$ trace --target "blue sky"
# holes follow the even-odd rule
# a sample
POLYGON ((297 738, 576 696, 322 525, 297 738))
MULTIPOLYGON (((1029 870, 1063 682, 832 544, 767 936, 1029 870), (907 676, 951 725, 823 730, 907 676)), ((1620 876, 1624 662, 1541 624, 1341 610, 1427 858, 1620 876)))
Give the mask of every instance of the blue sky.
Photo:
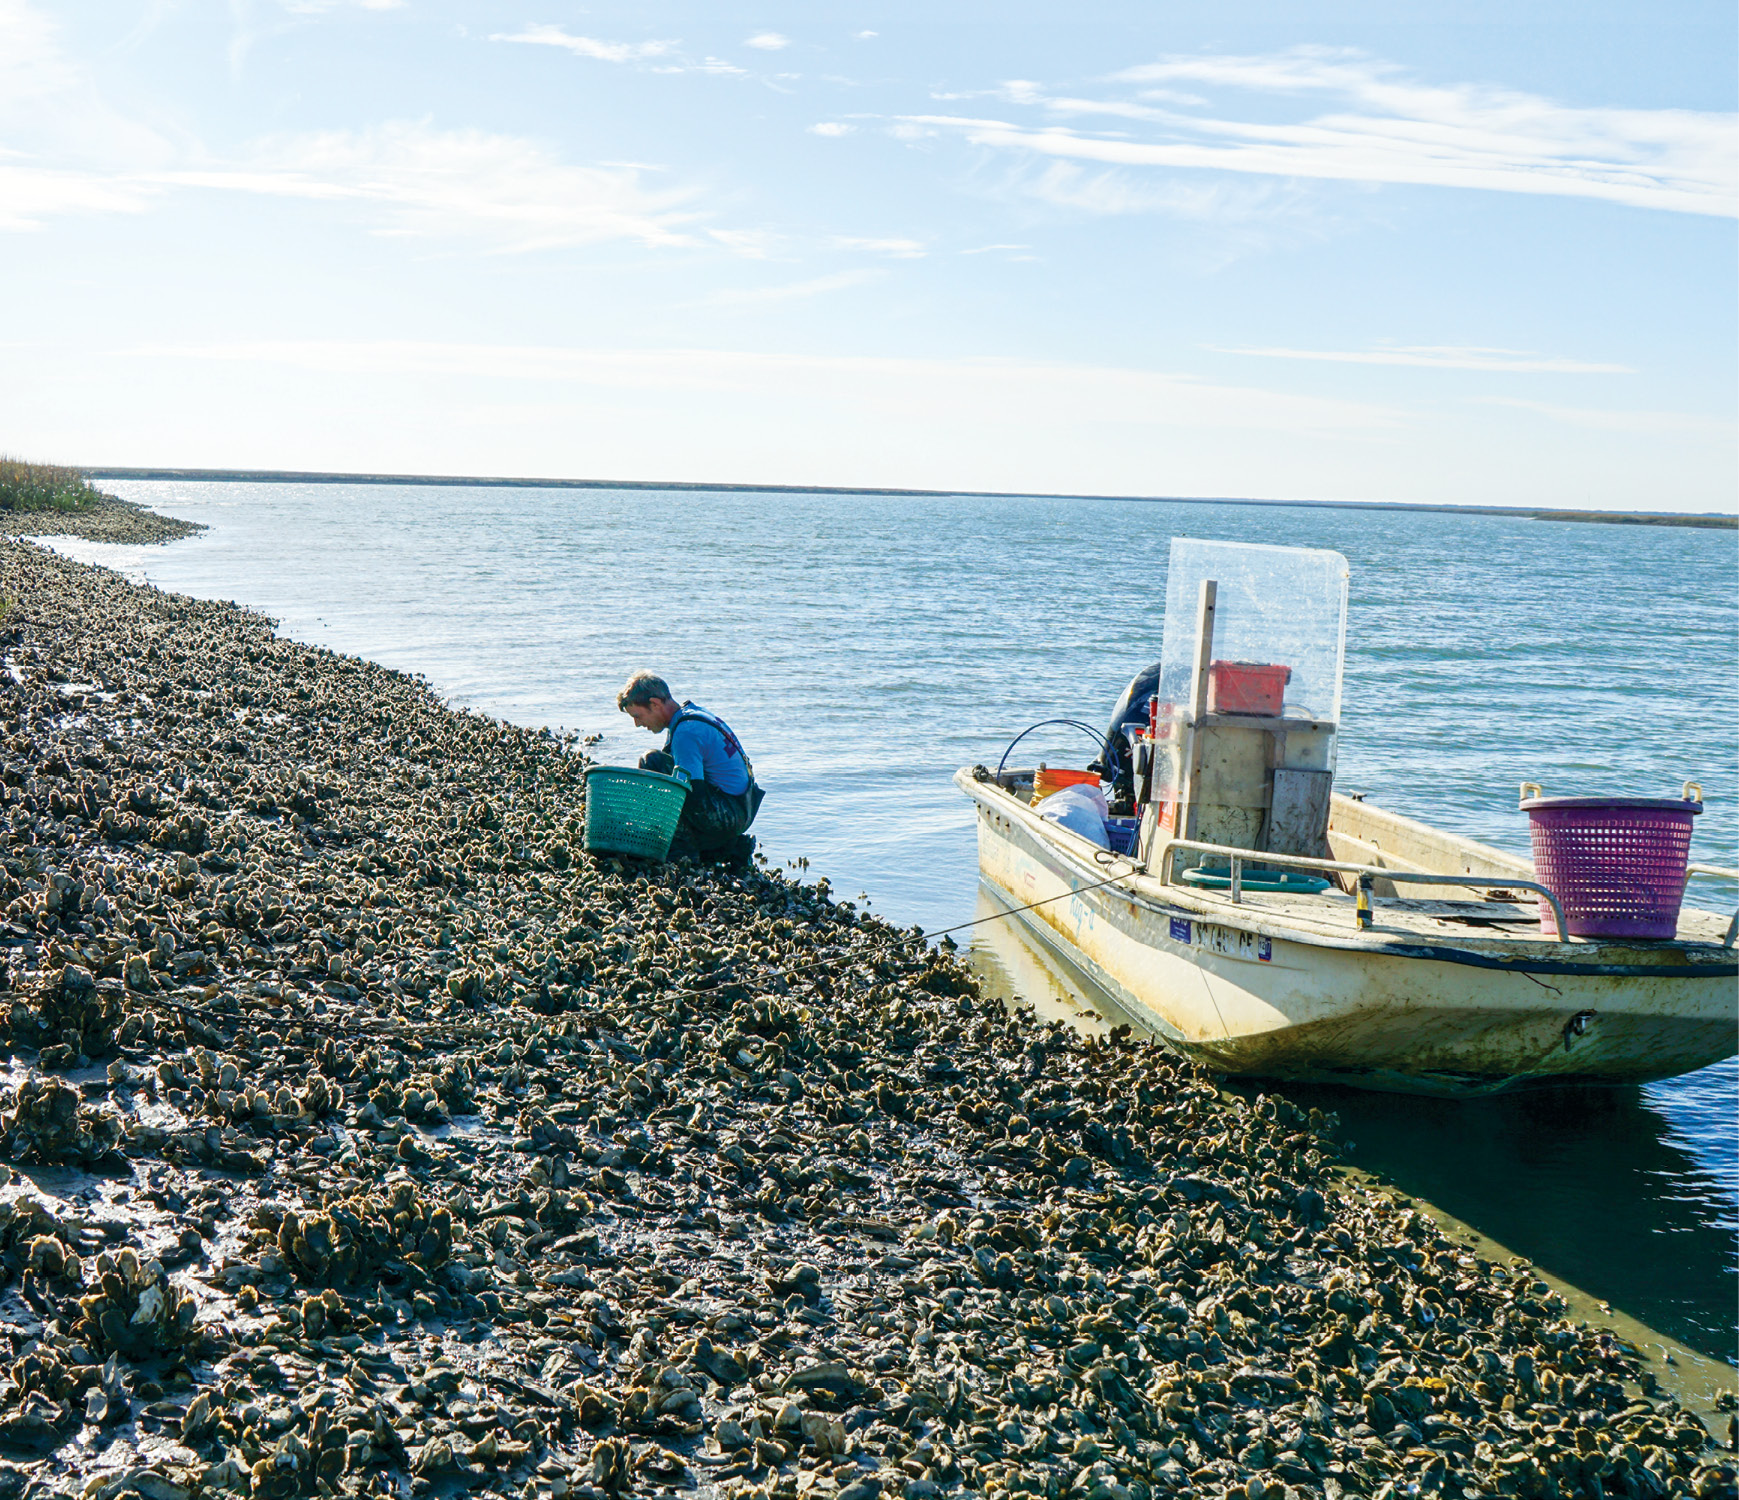
POLYGON ((699 5, 436 0, 0 0, 0 451, 73 462, 1712 510, 1736 508, 1736 21, 1731 4, 1626 4, 699 5))

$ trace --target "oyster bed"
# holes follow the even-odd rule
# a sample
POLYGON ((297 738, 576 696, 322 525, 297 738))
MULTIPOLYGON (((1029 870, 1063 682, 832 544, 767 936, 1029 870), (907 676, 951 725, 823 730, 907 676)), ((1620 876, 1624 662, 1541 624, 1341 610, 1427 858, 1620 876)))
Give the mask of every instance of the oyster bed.
POLYGON ((69 536, 97 542, 132 545, 157 544, 182 539, 205 529, 205 525, 167 516, 139 504, 101 492, 93 502, 76 510, 0 510, 0 536, 69 536))
POLYGON ((580 851, 584 761, 571 742, 444 707, 418 679, 278 639, 260 615, 163 593, 17 542, 0 543, 0 990, 11 1058, 0 1110, 0 1296, 12 1351, 0 1392, 0 1500, 32 1488, 104 1499, 490 1492, 556 1499, 639 1493, 926 1497, 957 1491, 1118 1500, 1176 1494, 1307 1497, 1731 1495, 1734 1465, 1612 1334, 1575 1323, 1525 1267, 1488 1265, 1443 1237, 1426 1215, 1336 1173, 1330 1121, 1273 1098, 1239 1099, 1153 1045, 1087 1038, 985 999, 958 958, 778 872, 600 862, 580 851))

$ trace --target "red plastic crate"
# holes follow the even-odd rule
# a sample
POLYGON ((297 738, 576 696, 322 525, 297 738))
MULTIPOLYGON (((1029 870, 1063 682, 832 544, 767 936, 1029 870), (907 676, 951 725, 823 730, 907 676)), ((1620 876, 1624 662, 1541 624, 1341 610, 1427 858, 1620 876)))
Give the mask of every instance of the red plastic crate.
POLYGON ((1208 712, 1278 717, 1282 714, 1285 687, 1291 676, 1291 668, 1285 665, 1213 660, 1209 667, 1208 712))

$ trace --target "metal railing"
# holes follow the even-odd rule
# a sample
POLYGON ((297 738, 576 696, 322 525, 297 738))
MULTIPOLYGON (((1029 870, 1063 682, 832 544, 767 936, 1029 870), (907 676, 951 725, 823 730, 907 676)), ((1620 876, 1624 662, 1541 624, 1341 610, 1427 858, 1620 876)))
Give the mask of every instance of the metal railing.
POLYGON ((1372 926, 1371 889, 1372 880, 1381 879, 1396 883, 1534 891, 1548 902, 1556 920, 1556 936, 1558 942, 1569 942, 1565 916, 1558 898, 1544 885, 1532 881, 1510 878, 1416 873, 1354 863, 1297 856, 1264 853, 1185 839, 1167 838, 1147 866, 1162 884, 1172 884, 1171 859, 1177 851, 1191 851, 1226 857, 1230 862, 1230 891, 1232 903, 1241 905, 1243 863, 1248 860, 1266 866, 1347 873, 1356 876, 1355 917, 1358 928, 1367 929, 1372 926))
MULTIPOLYGON (((1709 877, 1739 882, 1739 870, 1697 863, 1692 863, 1687 866, 1687 875, 1709 877)), ((1736 912, 1729 924, 1723 939, 1723 947, 1733 948, 1739 943, 1739 911, 1736 912)))

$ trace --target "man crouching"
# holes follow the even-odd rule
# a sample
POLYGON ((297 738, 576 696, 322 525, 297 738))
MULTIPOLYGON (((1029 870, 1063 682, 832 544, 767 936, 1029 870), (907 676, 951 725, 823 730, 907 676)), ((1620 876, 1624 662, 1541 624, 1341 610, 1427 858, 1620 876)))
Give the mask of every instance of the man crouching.
POLYGON ((744 862, 754 850, 754 840, 745 832, 753 821, 764 794, 754 780, 753 767, 732 730, 719 717, 689 702, 677 703, 663 677, 645 670, 634 673, 617 697, 618 706, 640 729, 667 733, 665 746, 640 757, 640 768, 678 777, 690 787, 671 846, 671 859, 686 854, 744 862))

